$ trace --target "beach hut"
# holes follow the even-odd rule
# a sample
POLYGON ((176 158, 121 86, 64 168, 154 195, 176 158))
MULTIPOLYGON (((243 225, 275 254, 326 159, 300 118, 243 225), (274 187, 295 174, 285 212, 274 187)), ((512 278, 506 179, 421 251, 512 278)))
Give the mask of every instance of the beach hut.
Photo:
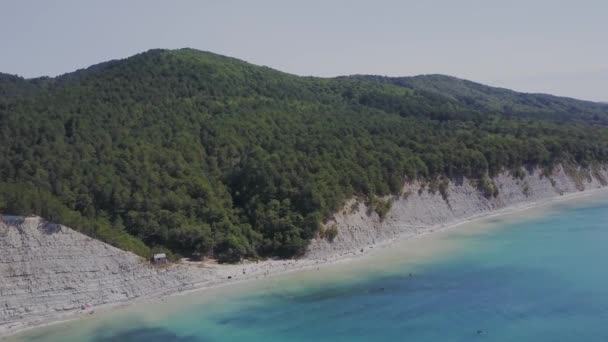
POLYGON ((168 261, 167 257, 165 253, 157 253, 159 254, 154 254, 152 258, 152 262, 155 264, 166 264, 168 261))

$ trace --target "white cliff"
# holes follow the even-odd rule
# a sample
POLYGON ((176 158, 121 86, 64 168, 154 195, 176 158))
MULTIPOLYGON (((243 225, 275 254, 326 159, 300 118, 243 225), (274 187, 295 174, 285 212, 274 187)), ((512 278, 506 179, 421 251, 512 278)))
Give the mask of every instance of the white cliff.
POLYGON ((196 273, 185 272, 179 267, 158 268, 153 266, 138 256, 118 249, 63 226, 46 222, 38 217, 19 217, 3 216, 0 222, 0 326, 18 323, 22 324, 30 320, 39 320, 66 312, 80 309, 83 305, 92 306, 129 300, 139 297, 179 291, 181 287, 191 284, 203 275, 200 271, 196 273))
POLYGON ((393 203, 389 211, 383 219, 359 201, 352 199, 330 220, 324 224, 324 229, 337 228, 337 234, 331 242, 328 238, 318 237, 311 242, 307 254, 309 258, 325 258, 348 254, 366 247, 398 237, 405 238, 428 232, 441 227, 478 217, 508 207, 529 205, 533 203, 558 197, 564 194, 599 188, 607 185, 608 169, 603 167, 592 170, 570 169, 568 173, 564 167, 558 166, 547 176, 541 170, 523 171, 523 178, 516 178, 505 171, 492 180, 498 191, 497 196, 485 196, 471 181, 464 179, 450 181, 446 186, 445 196, 438 190, 434 192, 429 191, 429 186, 416 182, 404 185, 401 196, 392 198, 393 203))

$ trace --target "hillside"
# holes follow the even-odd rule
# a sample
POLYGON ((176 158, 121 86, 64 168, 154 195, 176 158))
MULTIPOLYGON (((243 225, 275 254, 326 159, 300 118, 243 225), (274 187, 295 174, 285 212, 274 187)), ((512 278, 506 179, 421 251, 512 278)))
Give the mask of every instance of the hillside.
POLYGON ((554 96, 546 94, 538 94, 520 93, 507 89, 488 86, 470 81, 443 75, 423 75, 411 77, 388 77, 365 75, 357 75, 350 78, 369 80, 373 82, 395 85, 441 96, 457 102, 465 106, 485 112, 495 112, 510 116, 533 117, 556 120, 573 120, 596 124, 608 125, 608 106, 604 103, 598 103, 554 96))
POLYGON ((467 177, 490 198, 500 191, 490 178, 506 170, 520 177, 521 167, 549 169, 558 164, 588 167, 608 162, 608 107, 592 103, 543 95, 521 94, 442 76, 426 76, 410 78, 346 77, 331 79, 296 76, 211 53, 185 49, 180 50, 152 50, 120 61, 111 61, 54 78, 25 79, 0 74, 0 212, 24 215, 35 214, 71 227, 123 249, 147 256, 151 250, 164 250, 184 256, 195 254, 212 255, 223 261, 272 256, 287 257, 301 255, 323 221, 355 196, 364 200, 381 215, 391 206, 384 196, 399 193, 406 181, 423 180, 440 187, 446 180, 467 177))

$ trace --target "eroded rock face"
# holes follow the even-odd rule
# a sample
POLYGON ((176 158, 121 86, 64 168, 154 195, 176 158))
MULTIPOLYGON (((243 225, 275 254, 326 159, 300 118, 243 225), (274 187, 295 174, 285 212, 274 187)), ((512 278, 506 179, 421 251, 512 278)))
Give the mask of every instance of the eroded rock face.
POLYGON ((203 274, 186 272, 177 266, 166 268, 157 268, 136 255, 118 249, 63 226, 46 222, 38 217, 19 217, 3 216, 0 221, 0 326, 20 321, 41 318, 45 316, 55 315, 60 312, 80 309, 84 305, 92 306, 123 301, 137 297, 178 291, 179 287, 191 284, 200 278, 203 274))
POLYGON ((439 191, 431 192, 419 182, 404 185, 401 196, 394 198, 391 208, 383 220, 374 212, 354 199, 347 202, 343 209, 334 215, 333 219, 325 223, 325 227, 336 226, 339 234, 330 242, 322 237, 312 241, 307 252, 307 257, 322 259, 363 249, 371 245, 398 237, 405 237, 427 232, 441 226, 455 223, 514 205, 524 205, 583 190, 603 187, 608 179, 608 170, 604 167, 593 170, 571 170, 567 173, 564 167, 559 166, 549 175, 544 175, 541 170, 523 171, 524 175, 523 179, 518 179, 505 172, 494 178, 492 183, 498 188, 498 195, 487 197, 468 179, 452 180, 447 187, 447 201, 439 191))

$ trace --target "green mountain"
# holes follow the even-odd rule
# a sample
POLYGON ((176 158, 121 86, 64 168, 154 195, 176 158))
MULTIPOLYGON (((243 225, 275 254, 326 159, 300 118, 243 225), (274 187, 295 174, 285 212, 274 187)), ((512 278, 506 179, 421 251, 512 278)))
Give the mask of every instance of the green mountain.
POLYGON ((296 76, 211 53, 186 49, 178 50, 152 50, 123 60, 107 62, 54 78, 27 79, 0 74, 0 213, 35 214, 68 225, 119 247, 147 256, 150 250, 167 250, 178 255, 211 254, 223 261, 269 256, 290 257, 303 253, 309 240, 318 232, 319 223, 341 207, 346 199, 358 195, 382 215, 390 204, 377 197, 399 193, 404 181, 423 178, 428 181, 465 176, 476 180, 489 197, 497 193, 489 178, 502 170, 517 170, 524 165, 550 168, 560 162, 586 166, 608 161, 608 106, 545 95, 522 94, 443 76, 424 76, 409 78, 357 76, 330 79, 296 76))
POLYGON ((608 106, 604 103, 584 101, 544 94, 537 94, 519 93, 508 89, 492 87, 470 81, 443 75, 423 75, 411 77, 389 77, 362 75, 356 75, 349 78, 369 80, 378 83, 391 84, 407 88, 438 95, 456 101, 465 106, 484 112, 496 112, 510 116, 536 117, 550 119, 575 120, 597 124, 608 125, 608 106))

